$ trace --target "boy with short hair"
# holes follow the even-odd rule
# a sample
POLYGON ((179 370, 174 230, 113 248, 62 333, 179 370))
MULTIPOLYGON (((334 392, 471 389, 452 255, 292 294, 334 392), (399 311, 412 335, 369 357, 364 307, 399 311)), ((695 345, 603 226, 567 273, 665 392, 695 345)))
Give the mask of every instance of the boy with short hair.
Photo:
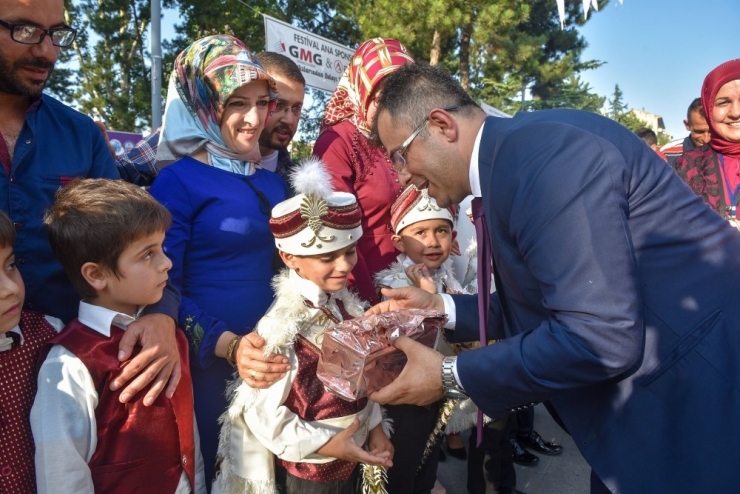
POLYGON ((36 372, 36 363, 44 343, 58 334, 64 325, 61 320, 22 309, 25 297, 25 287, 16 263, 13 247, 16 235, 14 224, 4 211, 0 211, 0 262, 3 266, 0 275, 0 492, 7 494, 26 494, 36 492, 36 482, 34 470, 34 449, 29 417, 37 385, 36 372))
MULTIPOLYGON (((332 191, 329 175, 322 162, 308 160, 292 175, 292 184, 298 195, 275 206, 269 223, 280 255, 288 268, 273 278, 275 300, 255 329, 266 341, 264 354, 281 353, 290 359, 292 369, 268 389, 253 389, 238 378, 230 388, 233 394, 230 407, 221 419, 223 425, 219 447, 220 466, 213 488, 213 494, 236 493, 276 493, 279 485, 274 469, 275 462, 287 472, 284 490, 285 494, 356 494, 359 490, 359 462, 390 467, 393 448, 382 427, 382 415, 379 405, 365 398, 350 402, 327 392, 316 374, 324 332, 328 325, 365 314, 363 303, 346 288, 348 277, 357 260, 356 242, 362 234, 361 211, 353 194, 332 191)), ((259 380, 259 372, 252 377, 259 380)))
POLYGON ((177 342, 181 359, 182 381, 170 400, 161 394, 151 406, 144 406, 142 394, 124 405, 119 402, 120 391, 110 391, 110 383, 120 369, 117 357, 118 344, 128 324, 134 321, 144 307, 161 299, 171 265, 162 248, 165 233, 171 222, 168 210, 140 188, 128 183, 103 179, 76 180, 57 191, 54 203, 44 217, 53 251, 82 299, 77 318, 46 346, 47 355, 39 370, 39 387, 31 413, 31 425, 36 446, 36 473, 39 492, 94 492, 117 493, 144 492, 175 493, 206 492, 194 415, 185 335, 178 331, 177 342))

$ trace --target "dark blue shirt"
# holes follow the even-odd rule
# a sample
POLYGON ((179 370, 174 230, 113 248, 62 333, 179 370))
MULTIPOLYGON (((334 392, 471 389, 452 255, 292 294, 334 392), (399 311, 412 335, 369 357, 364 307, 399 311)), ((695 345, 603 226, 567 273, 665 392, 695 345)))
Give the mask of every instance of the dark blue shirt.
POLYGON ((42 221, 45 210, 51 205, 57 188, 78 177, 116 179, 120 177, 110 151, 100 131, 91 119, 45 94, 27 110, 25 123, 16 142, 10 177, 0 166, 0 207, 9 214, 16 228, 17 238, 14 248, 17 264, 26 286, 26 302, 24 308, 38 311, 68 321, 77 315, 79 298, 52 252, 42 221))

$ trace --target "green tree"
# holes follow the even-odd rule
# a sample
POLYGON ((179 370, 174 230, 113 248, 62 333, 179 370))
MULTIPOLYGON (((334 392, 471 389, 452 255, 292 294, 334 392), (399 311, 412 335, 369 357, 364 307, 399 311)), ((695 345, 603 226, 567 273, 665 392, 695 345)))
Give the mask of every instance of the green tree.
POLYGON ((612 99, 609 100, 609 107, 607 116, 625 126, 633 132, 642 127, 648 127, 647 123, 637 117, 629 108, 626 102, 624 102, 624 96, 618 84, 616 84, 612 99))
POLYGON ((144 0, 82 0, 74 2, 67 2, 68 22, 79 31, 71 52, 64 54, 71 57, 79 68, 77 76, 71 80, 65 77, 64 71, 57 71, 51 88, 73 100, 79 110, 94 117, 105 120, 109 128, 128 131, 141 130, 150 120, 150 73, 146 63, 148 55, 145 49, 145 34, 150 22, 149 2, 144 0))

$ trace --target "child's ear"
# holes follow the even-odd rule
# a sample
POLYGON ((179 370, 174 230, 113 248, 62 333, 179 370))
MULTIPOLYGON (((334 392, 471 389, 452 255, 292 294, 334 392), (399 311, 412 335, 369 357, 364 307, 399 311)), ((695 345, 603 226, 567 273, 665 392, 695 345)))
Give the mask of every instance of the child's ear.
POLYGON ((294 260, 294 255, 278 250, 280 257, 286 266, 290 269, 295 269, 296 265, 295 261, 294 260))
POLYGON ((97 291, 101 291, 105 289, 107 285, 107 277, 106 273, 97 263, 87 262, 81 268, 81 273, 85 280, 97 291))
POLYGON ((402 237, 400 235, 394 234, 396 235, 392 235, 391 239, 394 246, 397 250, 403 253, 405 253, 405 248, 402 241, 402 237))
POLYGON ((456 239, 457 235, 457 231, 453 229, 451 232, 451 240, 454 241, 456 239))

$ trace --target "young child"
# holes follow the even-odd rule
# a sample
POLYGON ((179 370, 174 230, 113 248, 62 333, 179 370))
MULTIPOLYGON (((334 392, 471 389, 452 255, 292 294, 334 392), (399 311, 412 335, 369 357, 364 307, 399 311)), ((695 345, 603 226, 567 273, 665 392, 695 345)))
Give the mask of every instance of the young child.
POLYGON ((392 240, 396 248, 400 253, 396 261, 387 269, 379 272, 375 277, 376 286, 395 288, 414 286, 433 293, 462 293, 462 288, 454 276, 449 258, 452 243, 456 236, 453 216, 449 209, 439 207, 434 199, 429 196, 426 189, 420 190, 410 184, 398 198, 391 207, 391 223, 394 233, 392 240))
MULTIPOLYGON (((273 207, 270 227, 281 257, 288 268, 274 278, 275 300, 255 329, 266 341, 265 354, 280 352, 289 358, 292 368, 283 378, 267 389, 255 390, 237 379, 232 386, 233 396, 229 410, 224 414, 219 449, 220 465, 212 493, 277 493, 273 455, 277 456, 277 463, 288 472, 283 493, 353 494, 358 492, 358 462, 391 467, 392 446, 382 427, 382 414, 379 406, 365 398, 351 402, 328 393, 315 375, 324 332, 329 324, 364 315, 363 303, 346 288, 347 278, 357 260, 356 242, 362 234, 361 213, 355 197, 351 194, 332 191, 329 176, 320 160, 308 160, 293 174, 292 181, 296 196, 273 207)), ((255 371, 253 378, 259 380, 259 373, 255 371)))
POLYGON ((3 269, 0 273, 0 493, 26 494, 36 492, 36 483, 34 469, 34 449, 29 417, 37 385, 36 372, 36 362, 45 342, 55 336, 63 327, 62 320, 27 311, 22 311, 25 295, 25 287, 16 263, 13 247, 16 235, 14 225, 5 212, 0 211, 0 261, 3 269))
POLYGON ((36 446, 36 473, 39 492, 129 493, 134 492, 179 493, 206 492, 194 414, 185 335, 178 331, 177 342, 181 358, 182 379, 171 399, 162 394, 149 407, 143 404, 143 393, 124 405, 119 402, 120 391, 110 391, 111 380, 120 370, 117 355, 119 342, 128 324, 134 321, 144 306, 160 301, 171 264, 162 249, 163 238, 171 220, 168 210, 140 188, 128 183, 103 179, 77 180, 60 189, 44 218, 53 251, 81 296, 78 317, 47 345, 47 355, 39 370, 37 394, 31 412, 31 425, 36 446))

